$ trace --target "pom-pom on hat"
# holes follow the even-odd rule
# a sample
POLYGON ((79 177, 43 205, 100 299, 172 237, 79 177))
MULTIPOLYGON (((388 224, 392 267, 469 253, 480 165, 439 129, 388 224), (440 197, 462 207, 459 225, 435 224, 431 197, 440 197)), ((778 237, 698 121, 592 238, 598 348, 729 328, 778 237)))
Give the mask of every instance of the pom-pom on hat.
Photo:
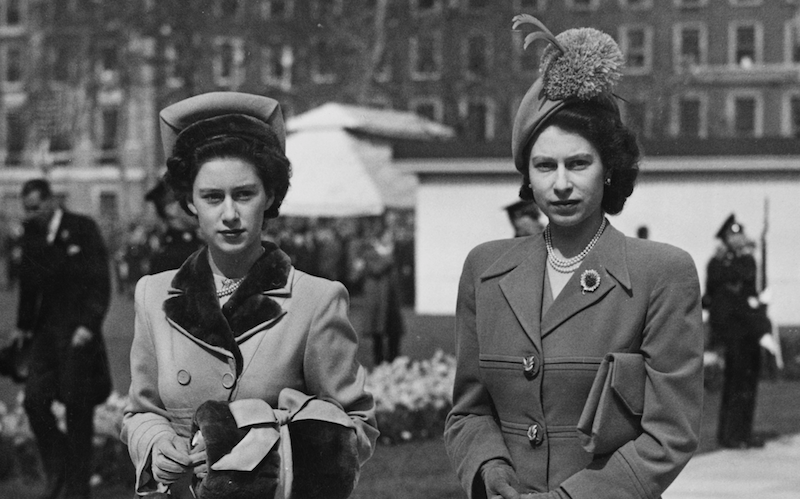
POLYGON ((566 105, 573 102, 593 102, 619 115, 619 109, 612 89, 620 78, 624 59, 621 51, 611 36, 593 28, 582 28, 566 30, 555 37, 536 17, 524 14, 513 17, 513 30, 530 23, 540 30, 526 35, 524 48, 537 40, 544 40, 550 43, 542 55, 540 66, 540 76, 529 89, 523 98, 516 115, 512 135, 512 151, 516 168, 521 172, 525 172, 528 163, 523 154, 529 142, 547 120, 566 105))
POLYGON ((267 97, 251 94, 235 92, 210 92, 185 99, 163 109, 160 113, 160 126, 163 149, 166 157, 170 157, 180 150, 191 149, 197 144, 214 138, 228 136, 246 136, 267 142, 267 137, 273 134, 277 137, 281 151, 285 153, 285 128, 282 113, 278 101, 267 97))

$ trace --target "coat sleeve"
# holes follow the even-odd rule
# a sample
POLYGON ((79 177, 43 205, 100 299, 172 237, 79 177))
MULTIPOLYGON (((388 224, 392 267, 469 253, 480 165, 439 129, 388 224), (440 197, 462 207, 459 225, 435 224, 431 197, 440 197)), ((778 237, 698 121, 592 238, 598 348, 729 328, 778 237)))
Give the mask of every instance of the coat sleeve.
POLYGON ((700 289, 695 266, 687 253, 675 253, 660 266, 660 274, 651 292, 643 329, 641 351, 645 359, 646 378, 643 416, 641 422, 643 434, 609 455, 599 456, 586 468, 566 480, 562 486, 572 499, 631 499, 640 498, 657 499, 682 470, 698 446, 702 408, 703 384, 702 358, 703 350, 703 333, 701 321, 700 289))
POLYGON ((459 285, 456 310, 456 347, 457 365, 453 395, 453 407, 446 420, 444 437, 447 453, 463 487, 470 499, 485 498, 485 488, 480 475, 480 466, 490 459, 501 458, 512 464, 511 457, 494 416, 495 412, 491 398, 480 377, 479 366, 479 348, 476 329, 475 280, 471 262, 472 258, 468 257, 463 269, 459 285))
POLYGON ((81 325, 98 334, 101 330, 102 324, 110 303, 110 283, 109 266, 107 250, 98 227, 91 219, 86 218, 81 220, 81 236, 83 240, 85 254, 83 258, 84 263, 83 274, 85 284, 80 302, 80 309, 79 314, 81 325))
POLYGON ((327 286, 323 295, 319 300, 312 320, 303 362, 305 381, 309 393, 338 404, 349 415, 356 425, 359 459, 361 465, 372 455, 379 434, 375 418, 375 405, 372 395, 365 391, 366 371, 357 361, 358 337, 348 318, 348 293, 342 284, 335 282, 331 286, 327 286))
POLYGON ((160 438, 175 436, 176 432, 171 425, 158 392, 158 368, 152 330, 145 308, 148 278, 146 275, 137 284, 135 294, 135 331, 130 353, 131 377, 128 403, 124 410, 121 434, 121 440, 126 443, 136 472, 135 490, 139 494, 166 492, 167 487, 155 481, 151 473, 151 454, 154 443, 160 438))

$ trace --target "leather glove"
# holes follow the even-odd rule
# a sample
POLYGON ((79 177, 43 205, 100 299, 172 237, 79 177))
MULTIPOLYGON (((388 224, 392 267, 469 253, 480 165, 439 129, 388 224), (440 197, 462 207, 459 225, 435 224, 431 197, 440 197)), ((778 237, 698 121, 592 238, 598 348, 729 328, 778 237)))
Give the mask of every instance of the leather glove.
POLYGON ((520 499, 520 495, 517 489, 519 482, 513 469, 504 459, 493 459, 488 461, 481 466, 481 477, 485 486, 487 499, 520 499))
POLYGON ((167 485, 169 485, 177 481, 194 466, 188 451, 188 446, 186 440, 177 435, 172 436, 161 438, 154 443, 151 456, 152 462, 151 468, 153 476, 157 482, 167 485))

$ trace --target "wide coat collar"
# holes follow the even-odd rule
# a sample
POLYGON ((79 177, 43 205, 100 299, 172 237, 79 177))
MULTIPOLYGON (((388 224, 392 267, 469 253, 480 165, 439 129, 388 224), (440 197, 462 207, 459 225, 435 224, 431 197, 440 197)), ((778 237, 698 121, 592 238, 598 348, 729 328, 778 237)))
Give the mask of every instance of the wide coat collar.
POLYGON ((265 252, 253 265, 242 283, 223 306, 219 306, 212 272, 208 260, 208 249, 204 247, 192 254, 176 273, 163 306, 167 319, 197 341, 210 347, 214 350, 229 352, 236 359, 237 372, 241 369, 242 361, 237 339, 241 340, 265 323, 275 320, 283 315, 283 308, 271 296, 291 296, 291 283, 289 278, 292 267, 289 257, 272 242, 263 242, 265 252))
POLYGON ((545 314, 541 317, 541 306, 547 254, 543 235, 532 236, 523 239, 497 260, 480 276, 481 280, 502 276, 499 283, 503 295, 526 333, 538 350, 542 352, 541 339, 552 332, 561 324, 579 312, 597 303, 619 284, 629 292, 632 288, 628 269, 626 251, 626 236, 609 224, 593 249, 575 272, 545 314), (581 283, 581 274, 590 269, 597 271, 600 276, 599 287, 592 292, 584 292, 581 283))

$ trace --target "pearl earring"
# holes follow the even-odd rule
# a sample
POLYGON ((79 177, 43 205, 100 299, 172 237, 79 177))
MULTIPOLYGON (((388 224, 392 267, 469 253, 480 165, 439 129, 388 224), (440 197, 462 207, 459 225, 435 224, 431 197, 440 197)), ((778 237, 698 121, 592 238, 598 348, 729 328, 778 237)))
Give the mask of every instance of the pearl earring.
POLYGON ((610 186, 611 184, 611 177, 609 177, 605 179, 604 183, 606 186, 610 186))

